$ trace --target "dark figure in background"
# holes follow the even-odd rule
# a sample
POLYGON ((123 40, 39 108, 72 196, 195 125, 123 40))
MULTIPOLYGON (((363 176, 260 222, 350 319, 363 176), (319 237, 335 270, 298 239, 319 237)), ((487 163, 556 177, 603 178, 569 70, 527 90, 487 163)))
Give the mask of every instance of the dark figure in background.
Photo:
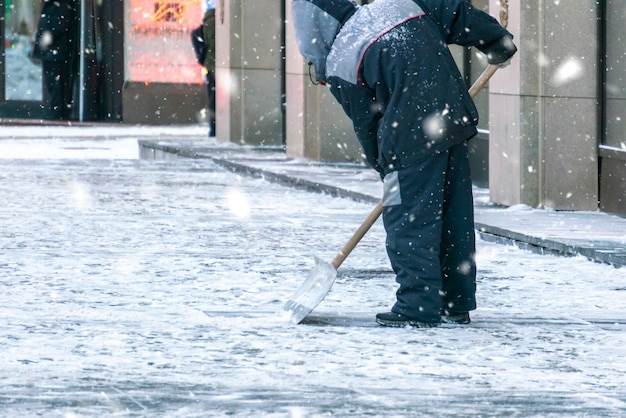
POLYGON ((352 121, 368 162, 383 177, 383 221, 387 236, 387 252, 399 286, 391 312, 377 314, 376 321, 383 326, 433 327, 443 322, 470 323, 469 311, 476 309, 475 239, 472 190, 467 143, 477 132, 478 113, 447 45, 452 44, 476 47, 486 55, 489 64, 503 64, 517 51, 511 36, 495 19, 463 0, 376 0, 360 7, 352 0, 294 0, 292 10, 299 50, 315 67, 315 77, 320 84, 329 83, 331 91, 352 121))
POLYGON ((215 136, 216 132, 215 119, 215 115, 216 109, 215 100, 215 9, 213 8, 206 11, 201 25, 192 31, 191 39, 198 63, 203 66, 203 70, 208 93, 209 127, 209 136, 215 136))
POLYGON ((44 84, 47 91, 46 110, 46 118, 52 120, 69 120, 72 106, 72 80, 73 74, 72 70, 73 64, 74 35, 76 28, 76 22, 74 4, 74 0, 44 0, 41 15, 36 33, 33 54, 33 58, 41 60, 42 64, 44 84))

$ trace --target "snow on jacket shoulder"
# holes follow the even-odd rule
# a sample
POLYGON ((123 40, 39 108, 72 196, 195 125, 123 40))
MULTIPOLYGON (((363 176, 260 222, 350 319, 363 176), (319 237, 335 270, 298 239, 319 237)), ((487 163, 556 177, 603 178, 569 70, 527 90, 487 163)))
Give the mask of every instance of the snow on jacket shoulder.
POLYGON ((511 34, 499 25, 495 19, 463 0, 378 0, 360 7, 348 0, 294 0, 293 13, 300 52, 315 65, 318 81, 327 81, 334 95, 352 120, 356 134, 365 152, 368 162, 382 174, 407 166, 444 150, 475 135, 478 118, 477 111, 447 45, 451 43, 475 47, 486 53, 491 64, 503 62, 515 53, 511 34))

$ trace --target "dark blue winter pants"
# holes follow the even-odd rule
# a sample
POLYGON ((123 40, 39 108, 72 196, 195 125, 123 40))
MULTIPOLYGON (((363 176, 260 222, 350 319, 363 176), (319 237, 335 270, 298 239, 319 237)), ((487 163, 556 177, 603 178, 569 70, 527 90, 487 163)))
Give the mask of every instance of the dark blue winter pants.
POLYGON ((476 309, 475 293, 476 287, 475 244, 472 188, 467 143, 463 142, 431 158, 387 174, 384 179, 383 220, 387 235, 387 251, 398 282, 397 300, 391 311, 403 314, 424 322, 440 322, 440 311, 462 312, 476 309))

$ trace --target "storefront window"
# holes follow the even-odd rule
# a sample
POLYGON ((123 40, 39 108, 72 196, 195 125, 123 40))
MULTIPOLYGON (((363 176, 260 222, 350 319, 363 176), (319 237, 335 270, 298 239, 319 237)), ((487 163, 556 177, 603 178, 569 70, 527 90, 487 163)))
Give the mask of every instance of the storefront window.
POLYGON ((201 67, 196 62, 190 36, 192 30, 201 23, 203 10, 206 6, 206 0, 129 0, 126 15, 128 31, 126 37, 126 77, 127 81, 171 83, 202 83, 201 67))
POLYGON ((41 0, 27 1, 5 0, 5 31, 4 36, 5 64, 5 100, 42 101, 42 71, 40 63, 35 62, 29 58, 33 48, 34 36, 39 18, 41 6, 41 0))

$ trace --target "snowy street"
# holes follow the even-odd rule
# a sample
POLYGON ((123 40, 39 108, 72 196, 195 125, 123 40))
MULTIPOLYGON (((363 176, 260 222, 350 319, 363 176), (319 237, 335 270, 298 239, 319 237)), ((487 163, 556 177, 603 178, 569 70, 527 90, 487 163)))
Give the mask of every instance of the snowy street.
POLYGON ((343 264, 331 292, 303 325, 288 324, 276 313, 313 268, 313 255, 329 262, 371 210, 373 205, 292 188, 232 173, 207 160, 139 161, 136 138, 60 139, 46 141, 46 151, 33 154, 34 139, 0 139, 0 271, 2 331, 0 335, 0 415, 8 417, 156 416, 179 417, 364 417, 469 417, 626 416, 626 269, 574 258, 543 255, 478 240, 478 306, 470 325, 420 329, 390 329, 375 325, 374 315, 392 307, 396 287, 385 251, 382 223, 378 222, 343 264))

